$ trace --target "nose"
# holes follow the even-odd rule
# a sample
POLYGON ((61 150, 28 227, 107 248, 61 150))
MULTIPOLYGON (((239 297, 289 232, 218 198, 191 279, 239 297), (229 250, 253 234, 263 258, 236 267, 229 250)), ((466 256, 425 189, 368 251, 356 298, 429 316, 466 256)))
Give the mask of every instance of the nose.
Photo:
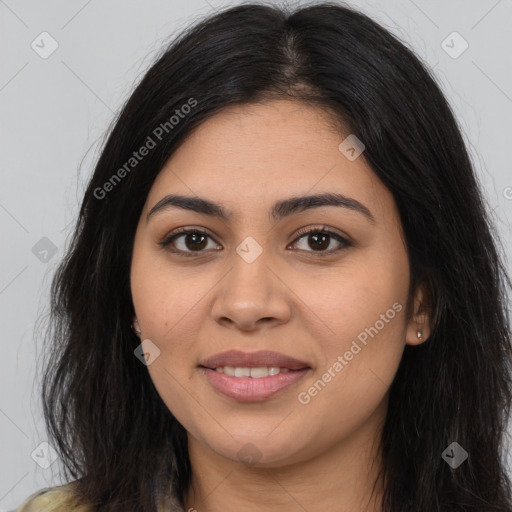
POLYGON ((279 276, 276 267, 262 255, 250 264, 236 254, 232 267, 221 281, 216 289, 216 294, 211 312, 215 321, 225 327, 235 328, 244 331, 254 330, 261 326, 279 325, 289 321, 292 309, 291 305, 290 290, 279 276))

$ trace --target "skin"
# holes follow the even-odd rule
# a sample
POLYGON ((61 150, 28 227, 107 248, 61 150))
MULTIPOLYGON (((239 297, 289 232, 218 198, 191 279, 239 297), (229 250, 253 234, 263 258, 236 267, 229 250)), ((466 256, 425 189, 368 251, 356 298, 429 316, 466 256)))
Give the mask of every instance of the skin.
POLYGON ((334 130, 325 111, 290 100, 274 100, 266 103, 230 107, 201 124, 172 156, 153 183, 138 225, 132 254, 131 283, 136 325, 141 340, 150 339, 161 353, 146 367, 164 403, 188 432, 189 450, 194 480, 186 496, 186 510, 208 511, 233 510, 256 511, 381 511, 382 485, 372 487, 381 466, 378 447, 388 403, 388 393, 406 344, 417 345, 429 338, 429 319, 424 307, 426 289, 415 289, 413 316, 405 318, 409 287, 409 263, 399 216, 393 197, 364 160, 364 153, 352 162, 337 148, 347 135, 334 130), (272 349, 306 362, 312 369, 301 381, 263 402, 241 403, 217 393, 197 367, 207 357, 229 349, 252 351, 272 349), (297 213, 276 223, 268 217, 270 208, 279 199, 324 192, 339 192, 364 204, 376 219, 374 225, 362 214, 346 208, 324 206, 297 213), (307 404, 299 403, 298 394, 308 390, 347 351, 359 334, 378 320, 396 302, 403 307, 362 348, 307 404), (225 221, 191 211, 171 207, 146 220, 147 212, 169 193, 204 197, 233 211, 233 219, 225 221), (158 242, 178 227, 202 229, 212 235, 197 253, 198 241, 182 236, 174 240, 174 248, 193 254, 188 258, 161 247, 158 242), (296 234, 301 227, 325 228, 353 242, 348 248, 331 236, 322 249, 311 236, 296 234), (235 250, 250 235, 260 244, 263 252, 249 264, 235 250), (237 453, 250 443, 257 448, 254 463, 245 463, 237 453), (318 255, 338 248, 342 249, 325 256, 318 255))

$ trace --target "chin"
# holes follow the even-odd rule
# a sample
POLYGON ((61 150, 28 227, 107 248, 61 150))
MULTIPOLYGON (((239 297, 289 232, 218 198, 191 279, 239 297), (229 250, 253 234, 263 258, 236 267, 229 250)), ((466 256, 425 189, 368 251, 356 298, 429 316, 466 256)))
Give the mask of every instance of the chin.
POLYGON ((203 441, 215 452, 219 455, 225 458, 233 461, 242 463, 249 467, 262 468, 280 467, 299 462, 307 457, 306 450, 310 450, 311 442, 301 442, 296 435, 286 431, 282 431, 278 436, 275 432, 270 435, 268 433, 258 436, 248 434, 244 435, 237 434, 232 437, 225 433, 222 440, 204 438, 203 441))

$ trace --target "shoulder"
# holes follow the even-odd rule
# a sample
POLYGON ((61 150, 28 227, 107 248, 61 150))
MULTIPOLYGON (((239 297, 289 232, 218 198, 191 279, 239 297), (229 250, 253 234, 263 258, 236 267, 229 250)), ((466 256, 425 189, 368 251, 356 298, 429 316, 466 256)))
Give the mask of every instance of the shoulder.
POLYGON ((46 488, 40 490, 27 497, 23 503, 16 509, 12 512, 87 512, 87 508, 83 506, 79 507, 75 505, 75 499, 71 483, 62 486, 46 488))
MULTIPOLYGON (((76 501, 72 483, 56 487, 43 488, 26 498, 24 502, 16 509, 10 512, 90 512, 90 508, 83 505, 79 506, 76 501)), ((177 500, 173 498, 163 509, 158 510, 162 512, 166 511, 171 512, 184 512, 184 510, 179 504, 177 500)))

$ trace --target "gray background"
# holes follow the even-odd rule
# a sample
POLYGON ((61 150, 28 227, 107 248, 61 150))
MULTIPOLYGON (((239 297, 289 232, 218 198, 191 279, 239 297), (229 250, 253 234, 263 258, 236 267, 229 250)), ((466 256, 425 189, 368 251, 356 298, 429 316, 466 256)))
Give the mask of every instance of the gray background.
MULTIPOLYGON (((32 1, 0 0, 0 70, 1 148, 0 227, 1 231, 0 300, 3 355, 0 374, 0 512, 17 507, 30 493, 45 486, 60 484, 58 459, 47 470, 36 463, 38 453, 47 458, 52 454, 42 444, 46 439, 39 400, 41 341, 35 330, 35 321, 47 313, 49 283, 63 251, 102 138, 117 110, 128 97, 134 83, 147 68, 162 45, 169 41, 177 30, 229 2, 209 0, 167 1, 88 0, 32 1), (40 33, 47 31, 59 46, 47 59, 39 55, 51 49, 52 40, 40 33)), ((507 265, 511 269, 512 230, 509 219, 512 212, 512 177, 509 157, 512 120, 511 0, 386 0, 362 1, 350 0, 346 3, 362 9, 408 43, 433 69, 458 118, 503 242, 507 265), (456 30, 470 46, 460 55, 454 58, 465 46, 462 39, 450 35, 456 30)))

